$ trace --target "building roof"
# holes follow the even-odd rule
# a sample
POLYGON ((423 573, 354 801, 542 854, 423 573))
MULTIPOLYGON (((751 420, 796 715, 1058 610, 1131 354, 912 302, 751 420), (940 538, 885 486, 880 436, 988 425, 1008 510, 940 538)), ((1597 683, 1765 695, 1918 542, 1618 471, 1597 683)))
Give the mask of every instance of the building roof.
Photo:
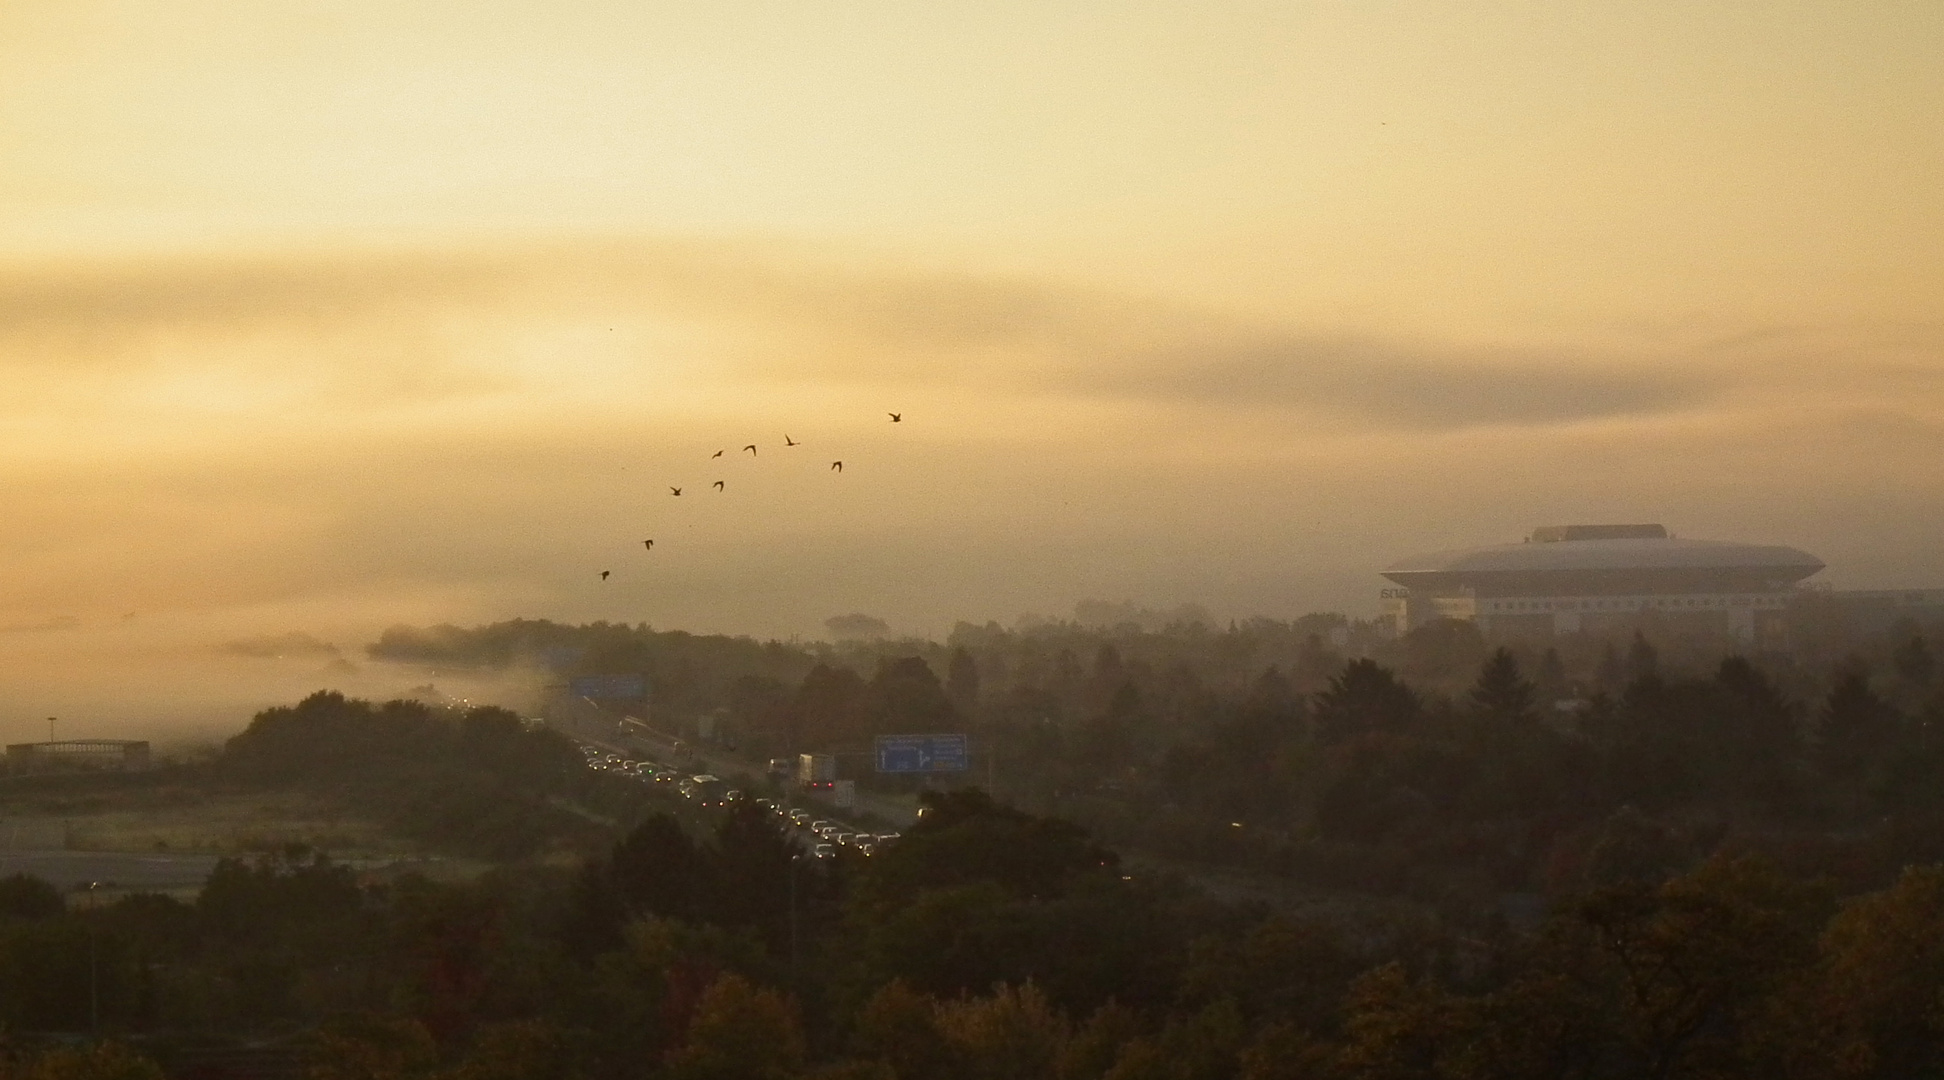
POLYGON ((1619 538, 1530 542, 1427 553, 1400 560, 1381 571, 1384 576, 1405 585, 1425 574, 1457 577, 1598 572, 1634 573, 1664 571, 1687 573, 1714 571, 1758 572, 1767 579, 1790 582, 1801 580, 1823 569, 1825 564, 1814 556, 1791 547, 1688 539, 1619 538))

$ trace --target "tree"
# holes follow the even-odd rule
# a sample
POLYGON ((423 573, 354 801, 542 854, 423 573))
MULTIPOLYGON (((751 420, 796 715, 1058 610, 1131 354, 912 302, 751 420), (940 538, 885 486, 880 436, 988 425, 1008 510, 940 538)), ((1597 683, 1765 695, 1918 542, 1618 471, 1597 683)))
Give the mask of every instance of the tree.
POLYGON ((1349 662, 1339 674, 1330 680, 1328 688, 1316 697, 1313 713, 1320 733, 1325 739, 1338 740, 1370 732, 1396 732, 1409 729, 1418 719, 1421 709, 1417 695, 1396 678, 1394 673, 1366 657, 1349 662))
POLYGON ((853 735, 857 730, 857 712, 866 689, 863 679, 847 667, 834 667, 819 663, 808 672, 783 712, 785 729, 789 747, 796 749, 820 747, 853 735))
POLYGON ((1412 979, 1400 963, 1391 962, 1359 977, 1346 995, 1342 1043, 1333 1063, 1335 1074, 1364 1080, 1434 1080, 1443 1074, 1443 1064, 1462 1047, 1469 1026, 1459 1002, 1428 979, 1412 979))
POLYGON ((888 638, 891 633, 889 625, 882 619, 862 613, 853 613, 829 617, 823 623, 836 640, 871 640, 888 638))
POLYGON ((870 910, 887 910, 923 892, 988 881, 1016 897, 1049 897, 1061 893, 1074 876, 1103 874, 1118 864, 1118 856, 1093 841, 1085 830, 1059 819, 1034 816, 998 803, 978 788, 921 793, 921 820, 898 842, 874 857, 857 886, 856 899, 870 910))
POLYGON ((711 890, 704 916, 710 921, 729 926, 754 927, 766 935, 774 947, 787 947, 790 876, 798 847, 778 828, 773 817, 758 805, 746 802, 732 807, 715 829, 714 844, 705 855, 713 867, 701 883, 711 890))
POLYGON ((1488 722, 1501 729, 1517 729, 1532 721, 1536 687, 1521 675, 1517 662, 1508 649, 1500 647, 1487 659, 1469 696, 1473 708, 1488 722))
POLYGON ((1833 778, 1855 778, 1877 762, 1895 738, 1898 718, 1895 710, 1872 690, 1866 674, 1856 669, 1842 674, 1825 702, 1818 727, 1820 762, 1825 774, 1833 778))
POLYGON ((674 817, 664 813, 647 818, 614 847, 609 862, 612 883, 630 915, 651 914, 664 917, 694 919, 702 912, 703 900, 713 892, 705 858, 674 817))
POLYGON ((1618 1075, 1665 1077, 1680 1075, 1741 1075, 1751 1050, 1749 1037, 1772 995, 1812 960, 1816 935, 1831 907, 1823 891, 1790 879, 1763 860, 1715 858, 1692 873, 1650 889, 1627 885, 1599 891, 1584 898, 1554 925, 1534 977, 1565 976, 1608 1003, 1606 1025, 1618 1075))
POLYGON ((1543 653, 1535 680, 1543 704, 1547 705, 1568 697, 1572 692, 1563 661, 1557 649, 1549 646, 1543 653))
POLYGON ((101 1042, 89 1046, 56 1048, 43 1054, 24 1070, 8 1073, 23 1080, 164 1080, 165 1074, 157 1063, 119 1043, 101 1042))
POLYGON ((703 995, 688 1029, 686 1043, 669 1057, 670 1074, 680 1080, 788 1080, 801 1065, 805 1054, 804 1036, 793 1005, 774 991, 757 987, 737 974, 722 974, 703 995))
POLYGON ((1893 654, 1893 665, 1900 677, 1918 688, 1928 687, 1935 671, 1935 660, 1922 634, 1912 634, 1893 654))
POLYGON ((1618 694, 1623 690, 1627 679, 1626 666, 1611 641, 1605 644, 1598 670, 1597 679, 1600 688, 1610 694, 1618 694))
POLYGON ((311 1080, 398 1080, 427 1075, 437 1062, 437 1045, 423 1026, 412 1020, 368 1013, 359 1013, 334 1019, 317 1030, 311 1040, 307 1073, 311 1080))
POLYGON ((946 687, 949 695, 960 708, 969 710, 978 704, 980 685, 980 674, 977 662, 969 651, 962 646, 954 649, 949 662, 946 687))
POLYGON ((1627 676, 1631 684, 1647 684, 1657 682, 1659 678, 1658 661, 1658 652, 1647 640, 1643 632, 1636 630, 1626 660, 1627 676))
POLYGON ((1247 1029, 1233 1001, 1218 1000, 1191 1014, 1173 1016, 1158 1034, 1129 1041, 1112 1068, 1105 1075, 1105 1080, 1227 1080, 1236 1073, 1238 1055, 1243 1048, 1247 1029))
POLYGON ((1724 786, 1770 802, 1786 802, 1794 797, 1802 751, 1797 711, 1754 664, 1736 655, 1722 660, 1714 680, 1724 705, 1715 716, 1719 744, 1704 748, 1703 754, 1719 763, 1728 781, 1724 786))
POLYGON ((1892 888, 1857 899, 1832 919, 1820 942, 1821 961, 1800 1009, 1788 1018, 1792 1031, 1800 1036, 1796 1053, 1808 1057, 1821 1075, 1879 1078, 1944 1076, 1944 887, 1944 866, 1908 867, 1892 888))
POLYGON ((1250 1021, 1274 1019, 1295 1023, 1303 1030, 1318 1031, 1327 1027, 1360 964, 1337 934, 1317 923, 1300 921, 1284 916, 1271 916, 1238 937, 1208 936, 1195 942, 1181 977, 1183 1003, 1209 1003, 1220 1000, 1234 1001, 1250 1021))
POLYGON ((1474 670, 1487 656, 1487 647, 1481 632, 1473 621, 1441 618, 1429 621, 1407 633, 1403 638, 1404 668, 1410 678, 1423 683, 1444 684, 1464 677, 1465 673, 1474 670))
POLYGON ((1069 1038, 1069 1024, 1034 984, 1028 982, 1020 986, 999 986, 988 996, 942 1001, 935 1006, 936 1026, 958 1063, 956 1072, 968 1080, 1036 1080, 1051 1076, 1069 1038))
POLYGON ((893 979, 879 988, 858 1012, 852 1038, 854 1050, 861 1056, 887 1064, 897 1077, 940 1077, 952 1075, 952 1055, 936 1023, 936 999, 913 990, 905 980, 893 979))
POLYGON ((620 946, 628 920, 645 915, 696 919, 715 891, 712 873, 715 869, 670 814, 653 814, 613 846, 607 858, 587 861, 575 879, 565 931, 569 948, 585 957, 620 946))
POLYGON ((66 912, 66 904, 58 889, 45 880, 22 873, 16 873, 0 879, 0 918, 37 920, 60 916, 66 912))
POLYGON ((860 707, 863 717, 862 734, 941 731, 956 730, 959 726, 958 712, 933 671, 922 657, 910 657, 882 659, 867 689, 860 707))
POLYGON ((1096 1009, 1083 1024, 1071 1032, 1054 1074, 1057 1080, 1100 1080, 1114 1064, 1126 1046, 1140 1036, 1143 1027, 1139 1013, 1117 1002, 1111 1002, 1096 1009))
POLYGON ((540 1020, 524 1020, 491 1026, 479 1032, 465 1057, 458 1066, 441 1074, 441 1080, 580 1080, 587 1075, 584 1048, 554 1024, 540 1020))

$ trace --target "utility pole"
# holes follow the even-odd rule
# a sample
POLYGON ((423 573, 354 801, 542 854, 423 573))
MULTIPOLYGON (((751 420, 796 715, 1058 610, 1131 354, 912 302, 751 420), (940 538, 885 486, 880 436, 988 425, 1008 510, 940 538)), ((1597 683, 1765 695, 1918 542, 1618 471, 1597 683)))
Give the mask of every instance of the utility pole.
POLYGON ((792 855, 789 876, 789 918, 790 952, 792 982, 796 983, 800 980, 799 961, 799 949, 797 869, 802 859, 802 855, 792 855))
POLYGON ((797 870, 804 857, 800 854, 792 854, 788 877, 790 960, 792 985, 800 991, 799 950, 797 896, 797 870))
POLYGON ((100 881, 89 881, 87 885, 89 900, 89 961, 90 983, 90 1031, 92 1037, 99 1039, 99 1005, 97 928, 96 905, 96 890, 100 885, 100 881))
POLYGON ((49 743, 56 741, 55 731, 56 729, 56 717, 48 716, 49 732, 49 743))

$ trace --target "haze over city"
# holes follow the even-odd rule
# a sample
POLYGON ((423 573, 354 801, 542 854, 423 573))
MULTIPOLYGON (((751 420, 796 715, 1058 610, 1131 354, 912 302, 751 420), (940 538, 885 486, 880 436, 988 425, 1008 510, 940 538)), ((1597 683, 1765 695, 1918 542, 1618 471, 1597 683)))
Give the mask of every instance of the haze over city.
POLYGON ((1661 521, 1683 536, 1786 543, 1820 556, 1836 586, 1944 585, 1935 525, 1944 509, 1944 72, 1944 13, 1931 3, 1721 4, 1564 11, 1513 4, 666 4, 63 2, 0 9, 0 487, 10 518, 0 537, 0 730, 38 738, 49 714, 100 734, 172 723, 239 727, 251 711, 318 687, 371 679, 358 648, 394 623, 602 619, 713 633, 820 636, 825 617, 863 611, 915 636, 1100 598, 1239 615, 1374 614, 1379 566, 1412 551, 1507 541, 1550 521, 1661 521))

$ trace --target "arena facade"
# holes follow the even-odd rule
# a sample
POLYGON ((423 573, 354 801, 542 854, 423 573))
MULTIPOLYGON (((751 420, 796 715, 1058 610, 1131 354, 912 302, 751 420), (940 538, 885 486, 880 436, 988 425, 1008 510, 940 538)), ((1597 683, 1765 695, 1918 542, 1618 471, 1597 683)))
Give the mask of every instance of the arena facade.
POLYGON ((1469 620, 1494 637, 1539 636, 1620 630, 1651 624, 1682 632, 1722 635, 1754 645, 1781 639, 1787 632, 1787 610, 1802 593, 1801 583, 1825 567, 1817 557, 1791 547, 1675 538, 1660 524, 1551 526, 1535 529, 1524 542, 1425 554, 1401 560, 1380 572, 1398 587, 1382 590, 1385 613, 1400 634, 1436 619, 1469 620))

